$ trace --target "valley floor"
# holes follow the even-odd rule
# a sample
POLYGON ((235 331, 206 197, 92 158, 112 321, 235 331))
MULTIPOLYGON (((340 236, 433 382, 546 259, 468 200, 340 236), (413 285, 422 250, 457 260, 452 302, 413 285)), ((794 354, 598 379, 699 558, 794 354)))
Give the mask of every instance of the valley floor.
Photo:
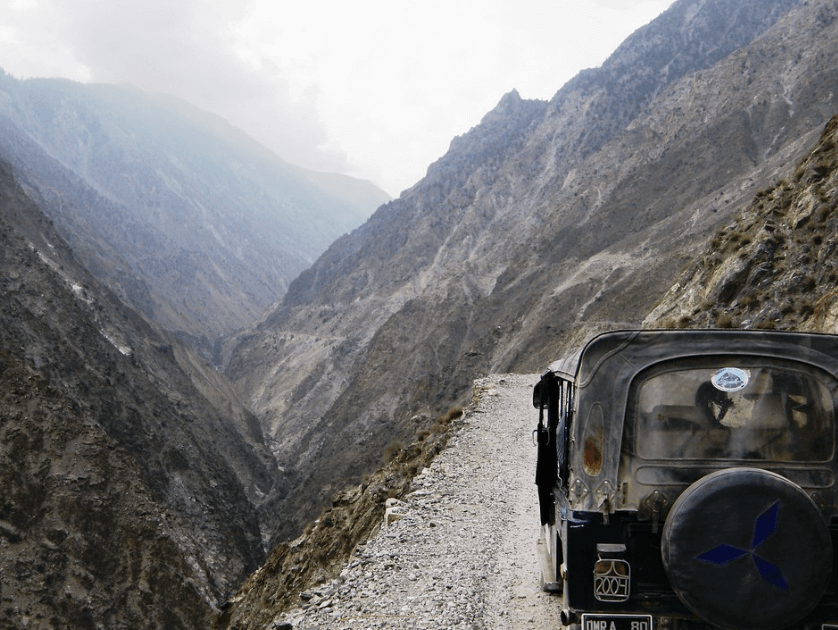
POLYGON ((303 594, 307 604, 276 619, 268 628, 291 628, 302 630, 451 628, 472 630, 518 628, 545 630, 560 627, 558 599, 541 591, 539 584, 540 575, 535 550, 539 527, 536 488, 534 484, 535 453, 531 434, 538 418, 531 404, 531 390, 538 376, 504 375, 485 378, 474 383, 480 402, 467 410, 461 429, 435 461, 415 479, 410 493, 394 508, 403 515, 357 549, 339 577, 303 594))

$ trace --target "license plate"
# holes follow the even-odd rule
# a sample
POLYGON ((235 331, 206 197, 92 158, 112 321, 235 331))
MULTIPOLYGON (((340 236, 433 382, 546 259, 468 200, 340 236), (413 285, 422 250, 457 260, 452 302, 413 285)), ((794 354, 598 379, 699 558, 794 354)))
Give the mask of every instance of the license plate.
POLYGON ((581 630, 653 630, 653 623, 651 615, 604 614, 582 614, 582 626, 581 630))

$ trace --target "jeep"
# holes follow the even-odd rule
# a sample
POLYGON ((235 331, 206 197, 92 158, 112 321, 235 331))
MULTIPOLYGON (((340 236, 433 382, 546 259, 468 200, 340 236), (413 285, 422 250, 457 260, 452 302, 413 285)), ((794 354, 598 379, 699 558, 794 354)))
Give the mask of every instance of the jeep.
POLYGON ((585 630, 655 630, 659 628, 719 628, 747 630, 838 628, 838 581, 835 552, 838 535, 838 461, 835 447, 838 394, 838 335, 749 330, 642 330, 608 332, 592 339, 578 351, 551 365, 533 389, 533 404, 538 410, 536 479, 542 528, 538 543, 543 588, 560 594, 562 622, 585 630))

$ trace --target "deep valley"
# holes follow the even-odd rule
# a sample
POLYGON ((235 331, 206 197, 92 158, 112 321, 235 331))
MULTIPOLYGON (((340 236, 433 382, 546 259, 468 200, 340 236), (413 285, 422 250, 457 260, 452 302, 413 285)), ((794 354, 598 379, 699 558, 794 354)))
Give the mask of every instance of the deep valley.
POLYGON ((284 163, 227 123, 180 101, 117 86, 0 77, 0 398, 0 626, 12 628, 264 628, 313 584, 332 578, 355 547, 379 525, 386 499, 400 497, 450 438, 479 378, 498 373, 533 374, 598 331, 635 327, 734 327, 837 332, 835 240, 838 173, 838 0, 678 0, 659 18, 632 34, 601 67, 583 71, 546 101, 525 100, 512 88, 474 127, 457 137, 417 184, 393 201, 369 183, 305 171, 284 163))

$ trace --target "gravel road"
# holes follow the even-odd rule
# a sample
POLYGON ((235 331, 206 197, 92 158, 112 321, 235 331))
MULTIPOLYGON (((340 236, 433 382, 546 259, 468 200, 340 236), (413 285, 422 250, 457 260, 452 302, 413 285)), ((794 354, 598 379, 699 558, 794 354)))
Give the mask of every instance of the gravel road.
POLYGON ((536 489, 534 483, 535 453, 531 435, 537 419, 531 404, 531 389, 538 376, 502 375, 479 379, 474 385, 480 401, 465 412, 461 428, 443 453, 415 479, 410 493, 392 509, 401 513, 401 519, 381 527, 379 533, 357 549, 339 577, 303 594, 307 604, 274 621, 268 628, 309 630, 378 629, 522 629, 543 630, 560 628, 558 599, 541 591, 535 547, 539 529, 536 489))

